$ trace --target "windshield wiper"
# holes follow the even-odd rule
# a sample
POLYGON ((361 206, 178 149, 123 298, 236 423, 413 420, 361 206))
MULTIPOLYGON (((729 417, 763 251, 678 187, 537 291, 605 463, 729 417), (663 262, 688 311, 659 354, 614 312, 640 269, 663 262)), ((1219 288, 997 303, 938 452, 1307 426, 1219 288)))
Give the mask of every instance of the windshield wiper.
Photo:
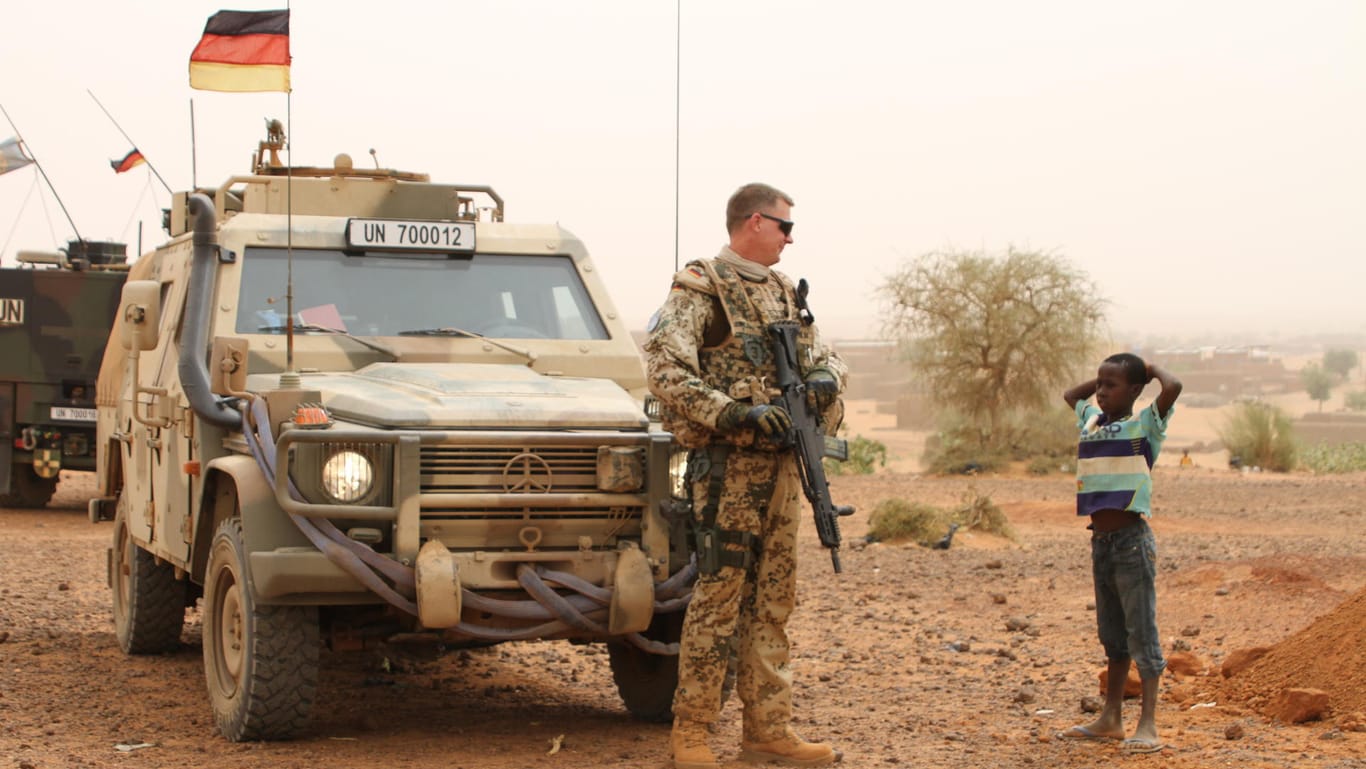
MULTIPOLYGON (((389 355, 396 362, 400 360, 399 352, 381 343, 354 335, 344 330, 308 323, 297 323, 293 325, 294 331, 319 332, 343 336, 373 350, 389 355)), ((272 324, 258 327, 259 331, 284 331, 287 326, 272 324)))
POLYGON ((534 352, 505 343, 497 339, 475 332, 453 327, 438 327, 432 328, 399 331, 399 336, 440 336, 461 337, 479 339, 505 350, 521 356, 526 359, 528 367, 532 365, 538 359, 534 352))
POLYGON ((398 336, 455 336, 473 338, 485 338, 482 334, 454 327, 439 327, 432 328, 405 330, 398 332, 398 336))

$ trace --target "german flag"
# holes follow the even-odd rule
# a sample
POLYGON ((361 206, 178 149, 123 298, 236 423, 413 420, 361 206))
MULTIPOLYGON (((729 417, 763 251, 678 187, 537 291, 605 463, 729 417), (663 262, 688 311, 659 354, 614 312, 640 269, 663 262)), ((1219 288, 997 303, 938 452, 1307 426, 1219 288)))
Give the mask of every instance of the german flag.
POLYGON ((206 24, 202 38, 192 53, 189 68, 190 86, 195 89, 233 92, 290 91, 289 10, 255 11, 224 11, 212 15, 206 24))
POLYGON ((134 148, 121 159, 115 160, 111 160, 110 164, 115 173, 122 173, 128 171, 137 166, 145 163, 145 158, 139 150, 134 148))

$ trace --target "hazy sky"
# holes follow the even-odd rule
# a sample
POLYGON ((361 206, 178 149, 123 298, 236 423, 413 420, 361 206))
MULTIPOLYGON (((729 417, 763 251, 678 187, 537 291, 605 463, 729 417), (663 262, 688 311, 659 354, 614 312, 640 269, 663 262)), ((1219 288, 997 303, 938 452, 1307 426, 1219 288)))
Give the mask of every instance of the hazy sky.
MULTIPOLYGON (((1244 328, 1275 336, 1311 330, 1366 330, 1366 2, 1273 2, 830 2, 686 0, 682 9, 677 240, 682 259, 713 255, 724 242, 723 203, 736 186, 755 179, 772 183, 794 196, 795 239, 779 268, 813 282, 812 305, 829 336, 863 336, 877 331, 875 289, 900 263, 936 248, 1003 250, 1009 244, 1057 252, 1087 272, 1111 301, 1111 324, 1120 336, 1244 328)), ((341 151, 368 167, 372 147, 384 167, 427 172, 437 181, 490 184, 506 199, 509 221, 558 221, 585 241, 630 325, 640 328, 666 294, 675 259, 676 4, 646 0, 396 2, 299 0, 292 5, 292 150, 297 165, 326 165, 341 151)), ((259 2, 52 2, 7 6, 0 55, 0 98, 86 237, 136 240, 139 217, 146 249, 162 240, 158 212, 169 197, 144 167, 116 176, 107 163, 132 148, 85 91, 91 89, 174 189, 191 185, 190 100, 196 114, 198 183, 214 186, 247 168, 268 117, 286 118, 284 94, 223 94, 189 89, 187 59, 213 11, 279 8, 259 2)), ((17 249, 52 248, 72 236, 70 227, 31 167, 0 176, 0 257, 9 266, 17 249)))

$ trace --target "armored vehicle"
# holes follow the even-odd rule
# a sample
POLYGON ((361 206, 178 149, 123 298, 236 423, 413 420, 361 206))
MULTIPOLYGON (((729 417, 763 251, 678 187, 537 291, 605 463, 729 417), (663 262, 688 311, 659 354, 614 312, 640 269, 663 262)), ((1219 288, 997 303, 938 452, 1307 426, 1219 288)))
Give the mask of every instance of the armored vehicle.
POLYGON ((425 174, 358 168, 343 154, 330 167, 284 168, 277 161, 284 134, 275 123, 254 155, 252 172, 210 189, 176 195, 165 219, 171 239, 133 265, 100 379, 98 496, 90 505, 91 519, 114 521, 109 573, 118 643, 127 653, 155 653, 178 645, 186 607, 201 598, 204 670, 217 727, 229 741, 287 738, 304 728, 316 692, 320 645, 343 650, 419 637, 453 648, 535 638, 606 644, 619 691, 631 713, 666 720, 676 679, 677 640, 693 574, 681 525, 671 523, 671 437, 646 418, 643 363, 582 242, 559 225, 505 222, 503 200, 487 186, 431 183, 425 174))
POLYGON ((0 269, 0 507, 44 507, 56 490, 62 469, 91 471, 95 469, 96 380, 126 274, 126 246, 120 243, 72 239, 64 250, 52 252, 20 251, 16 256, 21 267, 0 269))

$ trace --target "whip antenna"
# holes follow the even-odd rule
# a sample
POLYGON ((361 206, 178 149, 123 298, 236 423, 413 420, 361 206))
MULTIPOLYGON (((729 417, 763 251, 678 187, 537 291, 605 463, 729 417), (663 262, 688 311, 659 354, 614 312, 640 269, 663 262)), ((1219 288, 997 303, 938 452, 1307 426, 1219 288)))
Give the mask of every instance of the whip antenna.
POLYGON ((0 104, 0 112, 11 126, 22 148, 28 149, 28 155, 53 194, 76 235, 77 240, 84 241, 67 209, 43 168, 27 143, 23 138, 19 130, 4 108, 0 104))
MULTIPOLYGON (((112 115, 97 98, 89 88, 87 92, 113 124, 134 149, 139 151, 136 143, 131 138, 122 128, 112 115)), ((154 167, 145 153, 141 153, 144 161, 148 168, 157 179, 165 187, 169 194, 174 194, 172 189, 154 167)))
POLYGON ((679 181, 680 155, 680 126, 681 80, 681 0, 676 0, 676 71, 675 94, 675 200, 674 269, 676 273, 679 268, 679 208, 680 204, 679 181))

